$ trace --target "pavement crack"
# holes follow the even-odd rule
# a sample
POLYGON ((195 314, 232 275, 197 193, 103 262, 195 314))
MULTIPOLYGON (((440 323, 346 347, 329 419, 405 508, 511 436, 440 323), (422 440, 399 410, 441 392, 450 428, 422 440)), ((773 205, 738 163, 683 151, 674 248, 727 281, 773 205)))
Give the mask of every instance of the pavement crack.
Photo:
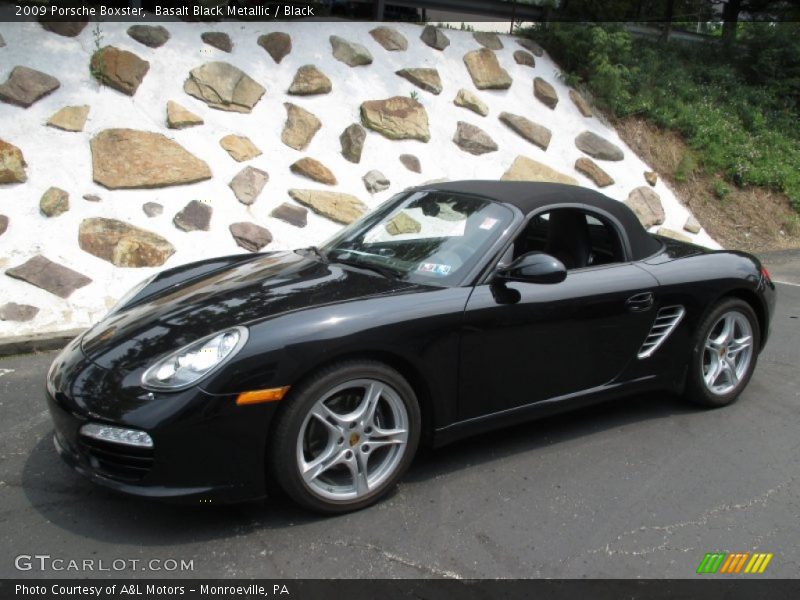
POLYGON ((386 550, 374 544, 363 542, 356 542, 336 541, 332 544, 342 547, 345 547, 366 550, 380 554, 386 560, 407 566, 434 576, 452 579, 463 579, 463 577, 456 572, 439 568, 432 565, 422 564, 394 553, 386 550))
POLYGON ((706 527, 711 519, 719 515, 730 512, 747 510, 758 505, 765 506, 771 497, 779 493, 794 482, 795 478, 793 477, 744 502, 731 504, 722 504, 703 511, 696 519, 664 525, 643 526, 626 531, 618 535, 614 541, 608 543, 601 547, 587 550, 588 554, 606 554, 610 556, 620 555, 633 556, 641 556, 668 550, 683 552, 693 552, 696 548, 671 546, 668 541, 681 529, 693 527, 706 527), (661 543, 631 550, 622 547, 626 538, 631 538, 648 532, 655 532, 661 536, 661 543))

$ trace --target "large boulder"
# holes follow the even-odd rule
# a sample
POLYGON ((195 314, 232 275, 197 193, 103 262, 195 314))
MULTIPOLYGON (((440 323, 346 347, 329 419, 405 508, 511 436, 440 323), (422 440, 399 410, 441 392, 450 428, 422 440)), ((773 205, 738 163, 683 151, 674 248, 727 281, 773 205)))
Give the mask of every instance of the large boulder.
POLYGON ((522 116, 506 112, 502 112, 499 116, 499 120, 505 124, 516 133, 528 141, 539 147, 543 150, 547 150, 552 136, 551 130, 522 116))
POLYGON ((366 136, 366 132, 362 126, 354 122, 346 128, 342 133, 339 138, 341 146, 341 152, 345 159, 354 163, 359 163, 360 161, 366 136))
POLYGON ((415 173, 421 173, 421 164, 419 158, 414 155, 410 154, 401 154, 399 157, 400 162, 409 170, 415 173))
POLYGON ((473 37, 479 44, 488 49, 496 51, 504 49, 502 42, 496 33, 490 32, 474 32, 473 37))
POLYGON ((26 108, 56 90, 60 85, 59 80, 45 73, 23 66, 15 66, 5 83, 0 84, 0 101, 26 108))
POLYGON ((69 209, 69 195, 65 190, 55 187, 51 187, 41 196, 39 207, 42 214, 47 217, 54 217, 64 213, 69 209))
POLYGON ((381 26, 369 31, 370 35, 385 49, 389 51, 405 51, 408 47, 407 39, 395 29, 387 26, 381 26))
POLYGON ((15 183, 21 183, 27 180, 25 169, 27 165, 21 150, 17 147, 0 139, 0 184, 15 183))
POLYGON ((150 218, 162 215, 163 213, 163 207, 160 203, 152 202, 147 202, 142 205, 142 209, 145 214, 150 218))
POLYGON ((458 92, 454 100, 455 105, 466 108, 482 116, 486 116, 489 111, 488 106, 473 93, 470 91, 462 88, 458 92))
POLYGON ((127 32, 130 37, 142 44, 151 48, 158 48, 167 42, 170 38, 170 33, 166 28, 160 25, 149 25, 137 24, 128 28, 127 32))
POLYGON ((231 38, 227 33, 209 31, 201 34, 201 38, 203 42, 211 46, 228 53, 232 52, 233 46, 231 38))
POLYGON ((91 279, 69 268, 54 262, 41 255, 36 255, 21 265, 6 270, 6 275, 24 281, 62 298, 68 298, 75 290, 91 283, 91 279))
POLYGON ((105 46, 94 53, 91 58, 90 65, 91 72, 97 81, 130 96, 135 94, 149 70, 149 62, 140 58, 136 54, 110 46, 105 46))
POLYGON ((623 152, 619 147, 593 132, 585 131, 576 137, 575 144, 578 149, 592 157, 600 160, 617 161, 623 160, 624 156, 623 152))
POLYGON ((559 172, 552 168, 539 162, 524 156, 517 156, 513 163, 500 179, 506 181, 529 181, 559 183, 574 185, 578 185, 577 180, 572 177, 559 172))
POLYGON ((659 195, 648 186, 640 186, 631 191, 625 201, 625 203, 635 214, 644 227, 648 229, 653 226, 660 225, 665 222, 665 212, 660 199, 659 195))
POLYGON ((368 208, 361 200, 351 195, 337 192, 301 189, 290 189, 288 193, 291 198, 315 212, 333 221, 343 224, 350 224, 367 212, 368 208))
POLYGON ((442 51, 448 46, 450 45, 450 40, 441 30, 431 25, 427 25, 423 30, 419 38, 427 45, 435 49, 442 51))
POLYGON ((661 227, 655 232, 660 236, 666 237, 672 239, 682 242, 688 243, 692 243, 692 239, 684 234, 674 230, 665 227, 661 227))
POLYGON ((175 248, 162 236, 118 220, 105 218, 89 218, 82 221, 79 227, 79 245, 82 250, 120 267, 154 267, 161 266, 175 252, 175 248))
POLYGON ((587 100, 577 91, 573 89, 569 89, 569 94, 570 98, 582 116, 587 117, 593 117, 593 112, 591 106, 587 100))
POLYGON ((296 174, 327 185, 336 185, 337 181, 332 171, 320 162, 310 157, 304 157, 290 165, 290 170, 296 174))
POLYGON ((32 305, 20 304, 9 302, 0 307, 0 320, 6 321, 23 322, 32 320, 38 313, 40 309, 32 305))
POLYGON ((169 100, 166 107, 167 116, 167 127, 173 129, 181 129, 203 124, 204 122, 202 118, 176 102, 169 100))
POLYGON ((0 236, 4 234, 6 231, 8 227, 9 223, 9 219, 7 215, 4 215, 0 214, 0 236))
POLYGON ((309 144, 316 133, 321 128, 322 123, 315 115, 304 109, 291 103, 284 103, 287 113, 287 117, 281 137, 282 142, 288 146, 296 150, 304 150, 309 144))
POLYGON ((299 68, 287 92, 292 95, 308 95, 325 94, 331 92, 332 88, 331 80, 314 65, 304 65, 299 68))
POLYGON ((271 211, 270 216, 283 221, 297 227, 304 228, 307 224, 308 209, 285 202, 280 205, 271 211))
POLYGON ((82 105, 80 106, 67 106, 62 108, 52 115, 47 122, 48 126, 71 132, 82 132, 90 110, 89 105, 82 105))
POLYGON ((415 139, 425 142, 429 141, 430 137, 427 112, 421 104, 412 98, 403 96, 397 96, 382 100, 375 100, 363 102, 360 107, 362 122, 366 127, 375 131, 390 139, 415 139))
POLYGON ((334 58, 352 67, 368 65, 373 62, 373 58, 370 52, 362 45, 345 39, 335 35, 331 35, 329 39, 331 45, 334 58))
POLYGON ((512 79, 506 70, 501 67, 494 52, 486 48, 483 48, 465 53, 463 60, 475 86, 479 89, 506 89, 510 87, 512 83, 512 79))
POLYGON ((385 228, 388 233, 393 236, 411 233, 417 233, 421 231, 421 224, 411 216, 404 212, 400 212, 396 216, 386 223, 385 228))
POLYGON ((292 49, 291 37, 287 33, 281 32, 274 32, 260 36, 257 41, 258 45, 265 49, 272 58, 275 63, 280 63, 282 59, 290 53, 292 49))
POLYGON ((559 99, 557 94, 554 88, 551 84, 540 77, 536 77, 533 84, 534 96, 551 109, 554 109, 558 103, 559 99))
POLYGON ((235 66, 225 62, 217 61, 204 64, 192 70, 184 84, 184 91, 189 94, 201 100, 213 108, 226 111, 245 113, 250 113, 265 92, 265 88, 235 66))
POLYGON ((535 60, 533 55, 523 50, 516 50, 513 54, 514 59, 517 64, 530 67, 535 67, 535 60))
POLYGON ((211 178, 211 172, 207 164, 190 153, 177 143, 160 134, 129 129, 109 129, 99 132, 90 142, 92 155, 93 175, 94 181, 110 189, 139 188, 152 188, 193 183, 211 178))
POLYGON ((77 37, 84 29, 87 25, 89 21, 55 21, 51 22, 43 21, 41 23, 42 28, 53 33, 66 37, 77 37))
POLYGON ((452 141, 461 149, 473 155, 480 155, 498 150, 497 144, 485 131, 474 125, 464 122, 459 121, 452 141))
POLYGON ((694 216, 689 215, 682 228, 689 233, 697 234, 701 231, 701 226, 694 216))
POLYGON ((544 54, 544 50, 539 44, 532 40, 527 38, 521 38, 517 40, 517 43, 531 52, 538 57, 542 57, 544 54))
POLYGON ((614 182, 613 178, 594 162, 590 159, 585 157, 579 157, 576 161, 574 166, 576 170, 584 175, 594 182, 600 188, 606 187, 613 184, 614 182))
POLYGON ((197 231, 208 231, 210 227, 210 222, 213 210, 208 203, 197 200, 191 200, 183 209, 176 213, 173 219, 173 224, 179 229, 186 232, 197 231))
POLYGON ((220 141, 220 146, 227 151, 230 156, 238 162, 243 162, 256 157, 262 154, 261 150, 253 144, 253 142, 247 137, 230 134, 224 137, 220 141))
POLYGON ((365 187, 369 193, 373 194, 388 189, 390 186, 390 180, 381 172, 373 169, 367 173, 362 177, 365 187))
POLYGON ((433 68, 407 68, 396 71, 396 74, 409 81, 419 88, 437 95, 441 93, 442 89, 442 83, 438 71, 433 68))
POLYGON ((257 252, 272 241, 272 234, 265 228, 254 223, 246 222, 238 222, 230 225, 229 230, 237 245, 251 252, 257 252))
POLYGON ((254 203, 263 189, 269 178, 268 174, 265 171, 249 166, 242 169, 231 181, 229 185, 237 199, 242 203, 246 205, 250 205, 254 203))

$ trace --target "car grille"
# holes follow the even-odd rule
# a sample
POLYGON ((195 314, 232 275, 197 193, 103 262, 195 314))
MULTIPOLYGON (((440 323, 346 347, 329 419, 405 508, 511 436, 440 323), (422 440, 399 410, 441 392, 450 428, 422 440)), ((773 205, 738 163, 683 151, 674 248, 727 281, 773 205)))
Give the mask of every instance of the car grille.
POLYGON ((659 310, 649 333, 641 347, 637 355, 639 359, 644 359, 652 356, 674 330, 685 314, 685 310, 683 306, 671 306, 664 307, 659 310))
POLYGON ((152 448, 143 448, 109 442, 83 436, 79 436, 79 446, 82 453, 87 456, 92 467, 98 472, 112 479, 127 482, 133 482, 140 481, 151 469, 154 461, 152 448))

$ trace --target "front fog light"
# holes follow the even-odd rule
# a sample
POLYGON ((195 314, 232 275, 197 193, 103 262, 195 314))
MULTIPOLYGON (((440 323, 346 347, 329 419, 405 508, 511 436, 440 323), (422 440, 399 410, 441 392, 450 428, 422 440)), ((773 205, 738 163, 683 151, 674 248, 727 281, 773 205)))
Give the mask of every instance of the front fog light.
POLYGON ((81 427, 80 434, 84 436, 103 441, 144 448, 153 448, 154 444, 150 435, 143 431, 130 429, 119 427, 94 423, 89 423, 81 427))

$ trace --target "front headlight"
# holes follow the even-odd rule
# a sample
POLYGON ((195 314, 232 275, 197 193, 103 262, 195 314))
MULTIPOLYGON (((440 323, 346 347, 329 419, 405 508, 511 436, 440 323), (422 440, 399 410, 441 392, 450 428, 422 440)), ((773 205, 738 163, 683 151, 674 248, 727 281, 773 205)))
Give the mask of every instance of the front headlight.
POLYGON ((142 377, 142 386, 153 389, 173 391, 189 387, 233 357, 247 340, 248 332, 245 327, 235 327, 196 341, 161 359, 146 370, 142 377))
POLYGON ((113 314, 123 307, 154 280, 160 273, 155 273, 137 284, 122 296, 110 310, 106 315, 106 317, 113 314))

